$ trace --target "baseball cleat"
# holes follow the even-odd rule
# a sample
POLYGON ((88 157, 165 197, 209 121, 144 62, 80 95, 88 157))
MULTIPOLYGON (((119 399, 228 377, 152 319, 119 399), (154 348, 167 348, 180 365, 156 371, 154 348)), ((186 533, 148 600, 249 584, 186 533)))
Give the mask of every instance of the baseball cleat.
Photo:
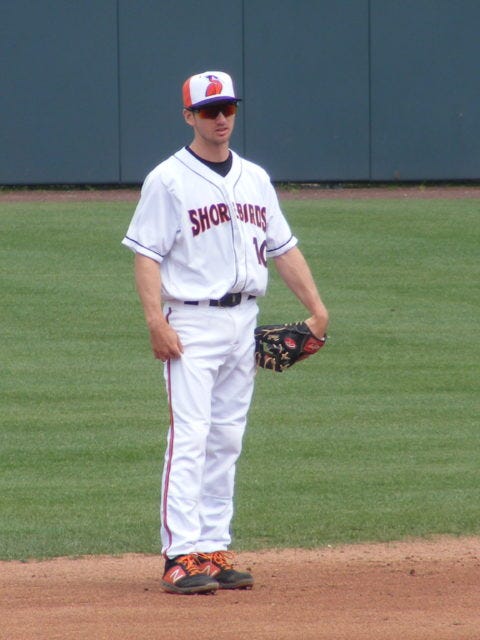
POLYGON ((219 587, 219 583, 211 576, 201 572, 198 561, 197 554, 189 554, 175 557, 171 559, 167 558, 165 564, 165 571, 161 583, 165 591, 169 593, 182 594, 186 595, 215 593, 219 587))
POLYGON ((242 572, 236 571, 233 567, 233 553, 225 551, 218 551, 211 553, 198 553, 198 560, 199 567, 203 574, 213 577, 218 583, 220 589, 252 589, 254 582, 252 575, 248 572, 242 572))

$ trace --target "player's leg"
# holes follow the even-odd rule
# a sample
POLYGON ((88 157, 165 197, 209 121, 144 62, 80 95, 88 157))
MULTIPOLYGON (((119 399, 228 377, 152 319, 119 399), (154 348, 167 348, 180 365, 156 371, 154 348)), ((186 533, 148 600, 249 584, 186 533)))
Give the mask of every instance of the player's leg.
POLYGON ((207 436, 210 423, 210 393, 212 385, 211 376, 199 371, 194 359, 188 357, 169 361, 165 367, 171 418, 162 480, 161 529, 163 552, 166 557, 162 585, 167 592, 182 594, 211 593, 219 587, 218 582, 211 576, 203 573, 196 554, 197 542, 200 532, 199 503, 199 489, 203 472, 207 436))
POLYGON ((207 441, 211 420, 211 396, 218 369, 224 361, 226 351, 230 346, 232 340, 229 327, 223 319, 222 310, 205 307, 184 307, 178 304, 174 306, 168 320, 179 334, 185 350, 181 358, 169 361, 165 366, 165 374, 171 417, 166 449, 162 482, 161 523, 162 550, 168 557, 189 553, 197 549, 197 544, 201 534, 200 509, 202 483, 205 474, 204 469, 207 441))
POLYGON ((234 329, 234 337, 228 356, 220 369, 212 391, 211 425, 206 444, 206 455, 201 497, 201 533, 199 541, 199 549, 206 551, 226 550, 231 542, 230 525, 233 513, 233 501, 236 463, 241 451, 248 410, 250 406, 253 390, 255 371, 253 338, 258 308, 253 300, 227 311, 231 318, 229 322, 234 329))
POLYGON ((200 376, 187 360, 170 360, 165 367, 170 409, 170 424, 167 439, 162 479, 161 522, 162 551, 171 557, 189 553, 195 550, 200 530, 198 503, 200 498, 200 489, 205 457, 206 442, 210 421, 210 394, 211 382, 206 375, 200 376))
POLYGON ((203 574, 214 578, 218 583, 220 589, 251 589, 255 581, 248 571, 238 571, 234 566, 234 555, 227 550, 231 542, 230 525, 233 513, 233 500, 236 463, 241 451, 246 419, 252 396, 255 371, 254 358, 253 332, 256 322, 257 309, 255 305, 232 314, 234 319, 232 324, 236 327, 236 335, 229 355, 219 372, 212 394, 212 422, 207 441, 205 468, 201 499, 201 534, 198 547, 199 553, 199 565, 203 574))

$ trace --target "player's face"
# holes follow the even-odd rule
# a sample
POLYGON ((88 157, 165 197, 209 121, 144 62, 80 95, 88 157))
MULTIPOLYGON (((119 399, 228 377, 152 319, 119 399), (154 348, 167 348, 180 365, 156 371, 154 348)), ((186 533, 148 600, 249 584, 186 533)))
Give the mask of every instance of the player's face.
POLYGON ((202 117, 202 113, 192 112, 185 109, 184 114, 186 122, 193 127, 195 133, 195 137, 203 144, 210 146, 219 146, 228 144, 234 128, 235 120, 235 113, 229 113, 228 110, 219 111, 214 117, 202 117))

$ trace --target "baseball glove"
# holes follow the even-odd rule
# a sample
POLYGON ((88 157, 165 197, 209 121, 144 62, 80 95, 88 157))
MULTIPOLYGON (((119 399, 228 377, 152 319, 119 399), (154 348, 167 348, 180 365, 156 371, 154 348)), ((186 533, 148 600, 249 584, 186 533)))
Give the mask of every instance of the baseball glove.
POLYGON ((325 344, 327 337, 326 333, 322 338, 317 338, 310 330, 305 321, 296 323, 258 326, 255 330, 255 359, 258 366, 263 368, 281 372, 290 367, 297 362, 314 354, 325 344))

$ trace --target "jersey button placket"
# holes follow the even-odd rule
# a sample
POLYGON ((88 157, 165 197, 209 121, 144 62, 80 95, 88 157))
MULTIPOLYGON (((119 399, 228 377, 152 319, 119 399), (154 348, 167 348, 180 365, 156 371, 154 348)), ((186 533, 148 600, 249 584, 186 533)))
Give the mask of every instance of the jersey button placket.
POLYGON ((246 240, 245 231, 241 223, 238 218, 237 210, 234 192, 226 191, 224 194, 230 210, 234 249, 236 272, 236 280, 233 286, 236 291, 243 291, 246 283, 247 275, 246 248, 246 240))

